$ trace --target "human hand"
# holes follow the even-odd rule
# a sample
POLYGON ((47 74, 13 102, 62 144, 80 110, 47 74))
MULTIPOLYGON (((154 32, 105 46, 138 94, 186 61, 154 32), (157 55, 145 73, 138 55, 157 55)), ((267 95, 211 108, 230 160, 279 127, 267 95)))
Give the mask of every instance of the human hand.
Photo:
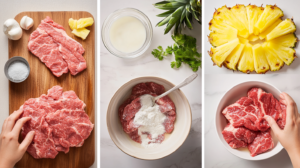
POLYGON ((13 167, 22 157, 26 151, 32 140, 34 136, 34 131, 29 132, 24 139, 20 145, 18 141, 18 140, 21 128, 26 122, 30 120, 30 117, 24 117, 20 119, 19 118, 23 111, 21 107, 19 110, 12 113, 4 122, 0 136, 0 167, 3 168, 13 168, 13 167))
POLYGON ((280 98, 282 99, 279 101, 287 106, 286 113, 286 124, 283 130, 280 129, 276 122, 272 117, 265 115, 264 118, 266 119, 270 126, 276 137, 288 153, 291 159, 293 166, 299 168, 300 166, 300 116, 298 112, 297 106, 293 99, 286 93, 281 93, 280 98))

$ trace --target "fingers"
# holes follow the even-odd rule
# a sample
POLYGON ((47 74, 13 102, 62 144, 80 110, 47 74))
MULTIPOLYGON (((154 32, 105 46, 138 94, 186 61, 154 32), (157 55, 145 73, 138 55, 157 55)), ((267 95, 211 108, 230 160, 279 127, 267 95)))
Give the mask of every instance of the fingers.
POLYGON ((18 137, 20 133, 21 129, 25 123, 31 119, 30 117, 24 117, 20 119, 16 122, 16 123, 12 131, 13 135, 18 137))
POLYGON ((5 128, 5 132, 6 131, 10 132, 13 128, 15 124, 16 120, 18 120, 21 115, 23 112, 23 108, 18 109, 20 110, 15 111, 6 119, 7 121, 5 128))
POLYGON ((32 141, 34 137, 35 133, 34 131, 30 131, 26 136, 24 140, 22 142, 19 147, 21 150, 25 152, 32 141))
POLYGON ((292 98, 286 93, 282 93, 284 97, 285 105, 287 105, 286 114, 286 123, 289 124, 293 123, 294 117, 295 119, 296 104, 292 98))
POLYGON ((273 131, 276 137, 277 136, 278 138, 278 136, 282 130, 280 129, 276 122, 271 116, 265 115, 264 117, 270 126, 273 131))

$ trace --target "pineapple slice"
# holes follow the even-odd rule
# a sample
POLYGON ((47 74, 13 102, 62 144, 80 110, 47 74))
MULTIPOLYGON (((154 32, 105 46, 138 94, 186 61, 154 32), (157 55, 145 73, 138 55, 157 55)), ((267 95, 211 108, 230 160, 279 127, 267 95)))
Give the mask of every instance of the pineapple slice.
POLYGON ((245 44, 249 43, 249 40, 241 37, 239 37, 240 42, 241 44, 245 44))
POLYGON ((69 21, 69 25, 71 29, 72 30, 77 29, 77 20, 75 20, 72 18, 70 18, 69 21))
POLYGON ((260 34, 262 32, 273 24, 276 20, 280 18, 284 15, 282 10, 275 5, 274 6, 270 5, 266 5, 265 10, 263 12, 255 25, 255 27, 259 30, 260 34))
POLYGON ((246 44, 245 45, 245 46, 240 58, 238 65, 238 70, 244 73, 249 73, 253 71, 254 71, 254 60, 253 56, 252 45, 248 43, 246 44))
POLYGON ((92 17, 88 17, 90 18, 82 18, 77 21, 77 29, 84 28, 88 27, 89 26, 93 25, 94 21, 92 17))
POLYGON ((263 49, 261 44, 257 44, 253 46, 253 52, 254 62, 254 66, 256 73, 262 74, 267 72, 270 68, 269 69, 269 65, 264 52, 264 49, 263 49))
POLYGON ((255 26, 254 26, 258 20, 261 14, 263 13, 264 9, 263 7, 258 7, 255 5, 249 5, 246 7, 248 20, 249 34, 251 34, 258 35, 259 33, 259 32, 255 26))
POLYGON ((283 21, 279 24, 266 36, 266 40, 268 40, 268 41, 276 38, 280 36, 282 36, 286 34, 295 32, 296 30, 296 26, 293 21, 293 19, 287 19, 283 21))
POLYGON ((83 28, 79 28, 81 29, 74 29, 72 32, 73 34, 83 39, 84 41, 90 32, 90 30, 83 28))
POLYGON ((240 58, 240 57, 245 45, 243 44, 238 44, 237 46, 230 54, 226 59, 223 64, 223 65, 229 69, 236 70, 237 70, 237 64, 240 58))
POLYGON ((229 42, 220 46, 215 48, 211 48, 211 49, 210 53, 209 53, 212 58, 212 60, 217 66, 221 67, 223 63, 227 57, 234 49, 239 43, 239 39, 237 37, 236 39, 229 42))
POLYGON ((248 37, 249 41, 253 42, 258 40, 259 38, 260 37, 253 34, 252 34, 248 37))
POLYGON ((208 38, 212 46, 217 47, 228 42, 237 38, 237 33, 238 33, 237 29, 233 28, 229 26, 225 26, 225 24, 224 23, 220 24, 216 23, 215 25, 215 20, 212 20, 210 23, 210 29, 213 30, 210 34, 208 38))
POLYGON ((287 47, 294 48, 296 45, 298 41, 298 40, 295 34, 291 33, 286 35, 285 35, 274 39, 269 42, 271 42, 275 44, 279 44, 285 47, 287 47))
POLYGON ((281 60, 285 62, 285 64, 289 65, 293 62, 295 57, 296 57, 295 55, 296 53, 294 49, 287 47, 283 46, 279 44, 274 43, 269 41, 270 42, 265 42, 267 43, 266 46, 278 56, 281 60))
POLYGON ((244 38, 248 38, 249 34, 248 30, 247 29, 242 22, 238 19, 236 17, 232 12, 233 11, 229 10, 226 6, 223 6, 215 11, 214 14, 213 18, 220 22, 223 22, 234 28, 236 28, 238 31, 238 35, 244 38))
POLYGON ((267 43, 263 43, 263 45, 262 46, 265 52, 265 55, 267 59, 271 71, 277 71, 281 69, 283 67, 284 63, 275 53, 268 49, 270 48, 267 47, 267 43))
POLYGON ((278 20, 274 22, 271 26, 266 29, 266 30, 259 34, 259 38, 262 40, 265 39, 268 34, 278 25, 282 22, 281 18, 278 19, 278 20))
POLYGON ((246 7, 243 5, 237 4, 237 5, 232 7, 231 9, 232 13, 236 16, 236 18, 240 20, 241 23, 243 23, 245 28, 249 31, 249 27, 248 23, 247 12, 246 7))

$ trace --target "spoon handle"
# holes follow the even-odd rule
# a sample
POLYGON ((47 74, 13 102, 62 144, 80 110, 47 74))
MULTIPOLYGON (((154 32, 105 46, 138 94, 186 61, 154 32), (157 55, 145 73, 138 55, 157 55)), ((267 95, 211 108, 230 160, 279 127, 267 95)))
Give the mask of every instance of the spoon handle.
POLYGON ((194 74, 185 79, 183 82, 174 87, 162 94, 156 97, 155 97, 154 101, 155 101, 161 98, 162 97, 163 97, 167 95, 173 91, 182 87, 185 86, 193 81, 198 75, 199 74, 194 73, 194 74))

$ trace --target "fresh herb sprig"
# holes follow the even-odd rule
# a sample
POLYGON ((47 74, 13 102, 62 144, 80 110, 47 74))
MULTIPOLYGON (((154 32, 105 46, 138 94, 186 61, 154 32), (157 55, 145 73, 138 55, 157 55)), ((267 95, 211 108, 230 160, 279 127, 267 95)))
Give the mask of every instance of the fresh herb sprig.
POLYGON ((198 71, 199 67, 201 67, 201 54, 197 52, 197 50, 196 46, 197 40, 191 36, 190 36, 183 34, 179 34, 177 35, 172 35, 172 39, 173 39, 175 43, 174 42, 173 46, 168 46, 166 50, 163 50, 162 46, 159 46, 158 49, 154 49, 151 54, 156 58, 157 58, 161 61, 167 56, 172 54, 173 52, 175 56, 175 61, 171 62, 171 67, 174 68, 180 68, 183 62, 189 65, 191 69, 195 72, 198 71))

